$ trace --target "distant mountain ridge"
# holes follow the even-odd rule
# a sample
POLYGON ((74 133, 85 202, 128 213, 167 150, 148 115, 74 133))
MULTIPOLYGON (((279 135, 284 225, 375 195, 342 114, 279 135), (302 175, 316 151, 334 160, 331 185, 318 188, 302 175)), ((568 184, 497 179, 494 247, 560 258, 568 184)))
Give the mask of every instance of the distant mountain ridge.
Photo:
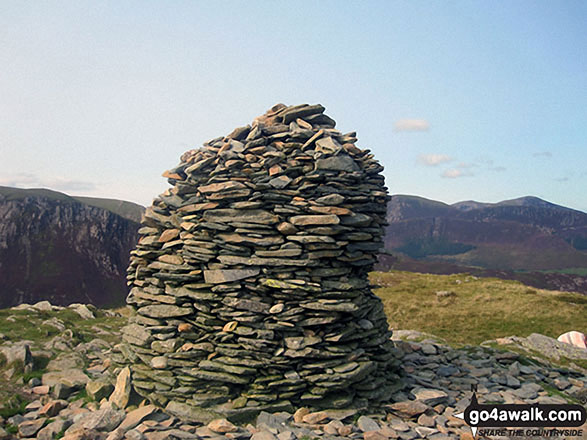
POLYGON ((389 203, 387 218, 389 225, 386 230, 385 247, 389 252, 402 254, 421 260, 434 260, 493 269, 534 270, 544 270, 578 268, 587 268, 587 213, 554 204, 535 197, 525 197, 494 203, 481 203, 473 201, 458 202, 452 205, 415 196, 394 195, 389 203))
POLYGON ((70 196, 64 193, 44 188, 34 188, 28 189, 0 186, 0 197, 5 201, 10 201, 36 197, 72 202, 74 200, 86 205, 102 208, 129 220, 139 223, 145 208, 138 204, 131 202, 114 199, 74 196, 70 196))
POLYGON ((130 251, 136 245, 139 214, 143 208, 133 203, 107 199, 97 199, 82 197, 72 197, 62 193, 45 189, 25 189, 0 187, 0 307, 8 307, 24 302, 32 303, 46 299, 55 304, 65 305, 76 302, 91 303, 100 306, 123 304, 126 293, 125 275, 130 251))

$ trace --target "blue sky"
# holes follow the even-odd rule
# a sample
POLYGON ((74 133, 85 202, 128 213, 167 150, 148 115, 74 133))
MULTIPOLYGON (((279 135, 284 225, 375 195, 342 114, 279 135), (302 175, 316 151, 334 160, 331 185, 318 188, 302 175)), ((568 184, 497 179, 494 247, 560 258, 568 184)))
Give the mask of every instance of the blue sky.
POLYGON ((489 203, 530 194, 587 212, 587 46, 587 3, 580 1, 549 2, 541 1, 216 1, 58 1, 0 1, 0 185, 53 188, 70 194, 119 198, 147 204, 168 186, 160 173, 176 165, 182 152, 247 123, 276 103, 322 103, 343 132, 358 131, 359 147, 371 149, 385 167, 386 182, 391 194, 413 194, 450 203, 472 199, 489 203))

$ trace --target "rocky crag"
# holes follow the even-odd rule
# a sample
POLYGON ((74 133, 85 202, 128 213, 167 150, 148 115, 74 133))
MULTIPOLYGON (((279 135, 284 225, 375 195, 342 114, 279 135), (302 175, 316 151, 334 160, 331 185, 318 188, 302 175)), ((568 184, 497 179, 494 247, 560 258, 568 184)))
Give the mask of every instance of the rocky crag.
POLYGON ((371 292, 367 277, 381 246, 388 197, 381 166, 370 153, 355 147, 356 133, 341 134, 319 104, 287 107, 279 104, 251 124, 185 153, 177 167, 164 173, 173 187, 156 199, 146 211, 137 248, 132 253, 128 279, 131 289, 127 301, 135 312, 124 331, 126 360, 131 366, 135 390, 184 420, 205 421, 220 413, 234 420, 267 410, 291 410, 302 405, 329 408, 364 407, 388 400, 398 386, 396 373, 398 362, 380 299, 371 292))
MULTIPOLYGON (((282 412, 263 412, 248 424, 234 424, 223 418, 202 423, 186 422, 133 395, 128 368, 114 368, 112 362, 123 319, 120 315, 81 304, 65 309, 44 302, 2 311, 0 351, 5 358, 0 367, 1 390, 11 390, 12 399, 0 400, 0 439, 31 438, 46 440, 61 438, 65 440, 173 440, 177 439, 246 440, 306 440, 310 438, 379 440, 392 439, 410 440, 423 438, 435 440, 472 439, 471 430, 457 415, 470 404, 472 384, 476 386, 479 403, 584 403, 587 396, 587 375, 574 368, 565 368, 530 353, 526 355, 512 351, 522 347, 534 352, 548 346, 579 360, 585 353, 571 353, 569 348, 553 339, 537 335, 527 338, 510 338, 497 348, 472 346, 455 349, 444 344, 433 336, 411 331, 395 331, 395 344, 403 359, 399 371, 402 387, 392 395, 393 403, 374 409, 313 410, 302 406, 293 414, 282 412), (24 323, 31 323, 42 332, 28 340, 23 336, 30 331, 24 323), (11 406, 10 402, 17 395, 24 396, 11 406), (8 373, 12 376, 8 382, 4 375, 8 373), (23 378, 23 368, 30 372, 23 378)), ((541 436, 521 437, 539 440, 541 436)), ((506 438, 492 435, 492 439, 506 438)))
POLYGON ((35 303, 41 300, 49 300, 54 304, 66 305, 77 302, 90 303, 100 306, 122 305, 126 294, 125 273, 128 262, 128 253, 136 245, 138 223, 115 212, 124 208, 129 212, 133 211, 135 217, 142 207, 130 203, 110 200, 85 198, 83 202, 59 192, 40 189, 30 190, 0 187, 0 309, 23 303, 35 303), (108 210, 108 204, 119 204, 108 210))

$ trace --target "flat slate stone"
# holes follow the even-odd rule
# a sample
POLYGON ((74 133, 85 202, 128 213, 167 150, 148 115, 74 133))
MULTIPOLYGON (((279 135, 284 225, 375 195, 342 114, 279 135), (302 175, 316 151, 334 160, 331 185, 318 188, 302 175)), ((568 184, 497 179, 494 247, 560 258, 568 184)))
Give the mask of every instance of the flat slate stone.
POLYGON ((138 309, 138 313, 152 318, 161 318, 178 317, 185 316, 189 315, 193 313, 193 309, 190 307, 182 307, 171 305, 150 305, 138 309))
POLYGON ((305 215, 295 216, 290 218, 290 222, 295 226, 321 225, 329 225, 336 224, 340 223, 340 219, 338 216, 331 214, 327 214, 325 215, 305 215))
POLYGON ((224 264, 240 264, 250 266, 308 266, 317 264, 315 260, 305 259, 268 258, 252 257, 243 257, 231 255, 221 255, 217 258, 224 264))
POLYGON ((274 224, 279 222, 279 217, 265 210, 252 209, 248 210, 228 209, 218 209, 208 210, 204 213, 203 217, 206 221, 222 223, 231 222, 238 222, 260 224, 274 224))
POLYGON ((247 187, 243 184, 239 182, 233 181, 226 181, 228 182, 215 183, 203 186, 198 187, 198 190, 202 193, 215 193, 215 192, 231 190, 246 189, 247 187))
POLYGON ((337 156, 318 159, 316 161, 316 166, 315 164, 317 170, 324 170, 343 171, 350 172, 359 171, 359 167, 355 161, 348 155, 339 155, 337 156))
POLYGON ((42 375, 42 381, 43 385, 52 387, 59 383, 65 384, 70 387, 83 387, 90 381, 89 377, 85 374, 79 369, 68 369, 66 370, 49 372, 42 375))
POLYGON ((260 270, 259 268, 253 268, 249 269, 227 269, 219 270, 204 270, 204 277, 206 283, 214 284, 218 284, 222 283, 235 281, 255 276, 259 274, 260 270))

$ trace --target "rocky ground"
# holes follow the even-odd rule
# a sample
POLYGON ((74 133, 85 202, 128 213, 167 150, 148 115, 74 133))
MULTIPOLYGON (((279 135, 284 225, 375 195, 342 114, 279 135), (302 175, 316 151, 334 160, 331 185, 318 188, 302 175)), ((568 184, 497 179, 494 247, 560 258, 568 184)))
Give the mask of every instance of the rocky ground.
MULTIPOLYGON (((262 413, 248 424, 237 426, 226 420, 212 420, 206 425, 187 424, 165 413, 133 393, 128 370, 111 366, 110 356, 119 338, 119 329, 127 319, 115 314, 79 304, 66 309, 40 304, 1 311, 0 352, 3 356, 2 402, 0 406, 0 439, 22 438, 53 439, 130 439, 134 440, 185 439, 298 440, 350 438, 370 440, 389 439, 472 439, 470 428, 454 415, 462 412, 471 401, 471 386, 476 386, 479 403, 584 403, 587 396, 587 377, 580 365, 563 366, 545 358, 546 354, 564 350, 553 340, 539 335, 490 341, 483 346, 452 348, 432 336, 410 331, 395 331, 397 348, 403 352, 403 388, 389 398, 391 403, 378 408, 364 409, 314 411, 310 408, 300 408, 294 413, 262 413), (25 331, 35 337, 28 340, 19 335, 25 331)), ((566 360, 582 353, 571 350, 558 358, 566 360)))

